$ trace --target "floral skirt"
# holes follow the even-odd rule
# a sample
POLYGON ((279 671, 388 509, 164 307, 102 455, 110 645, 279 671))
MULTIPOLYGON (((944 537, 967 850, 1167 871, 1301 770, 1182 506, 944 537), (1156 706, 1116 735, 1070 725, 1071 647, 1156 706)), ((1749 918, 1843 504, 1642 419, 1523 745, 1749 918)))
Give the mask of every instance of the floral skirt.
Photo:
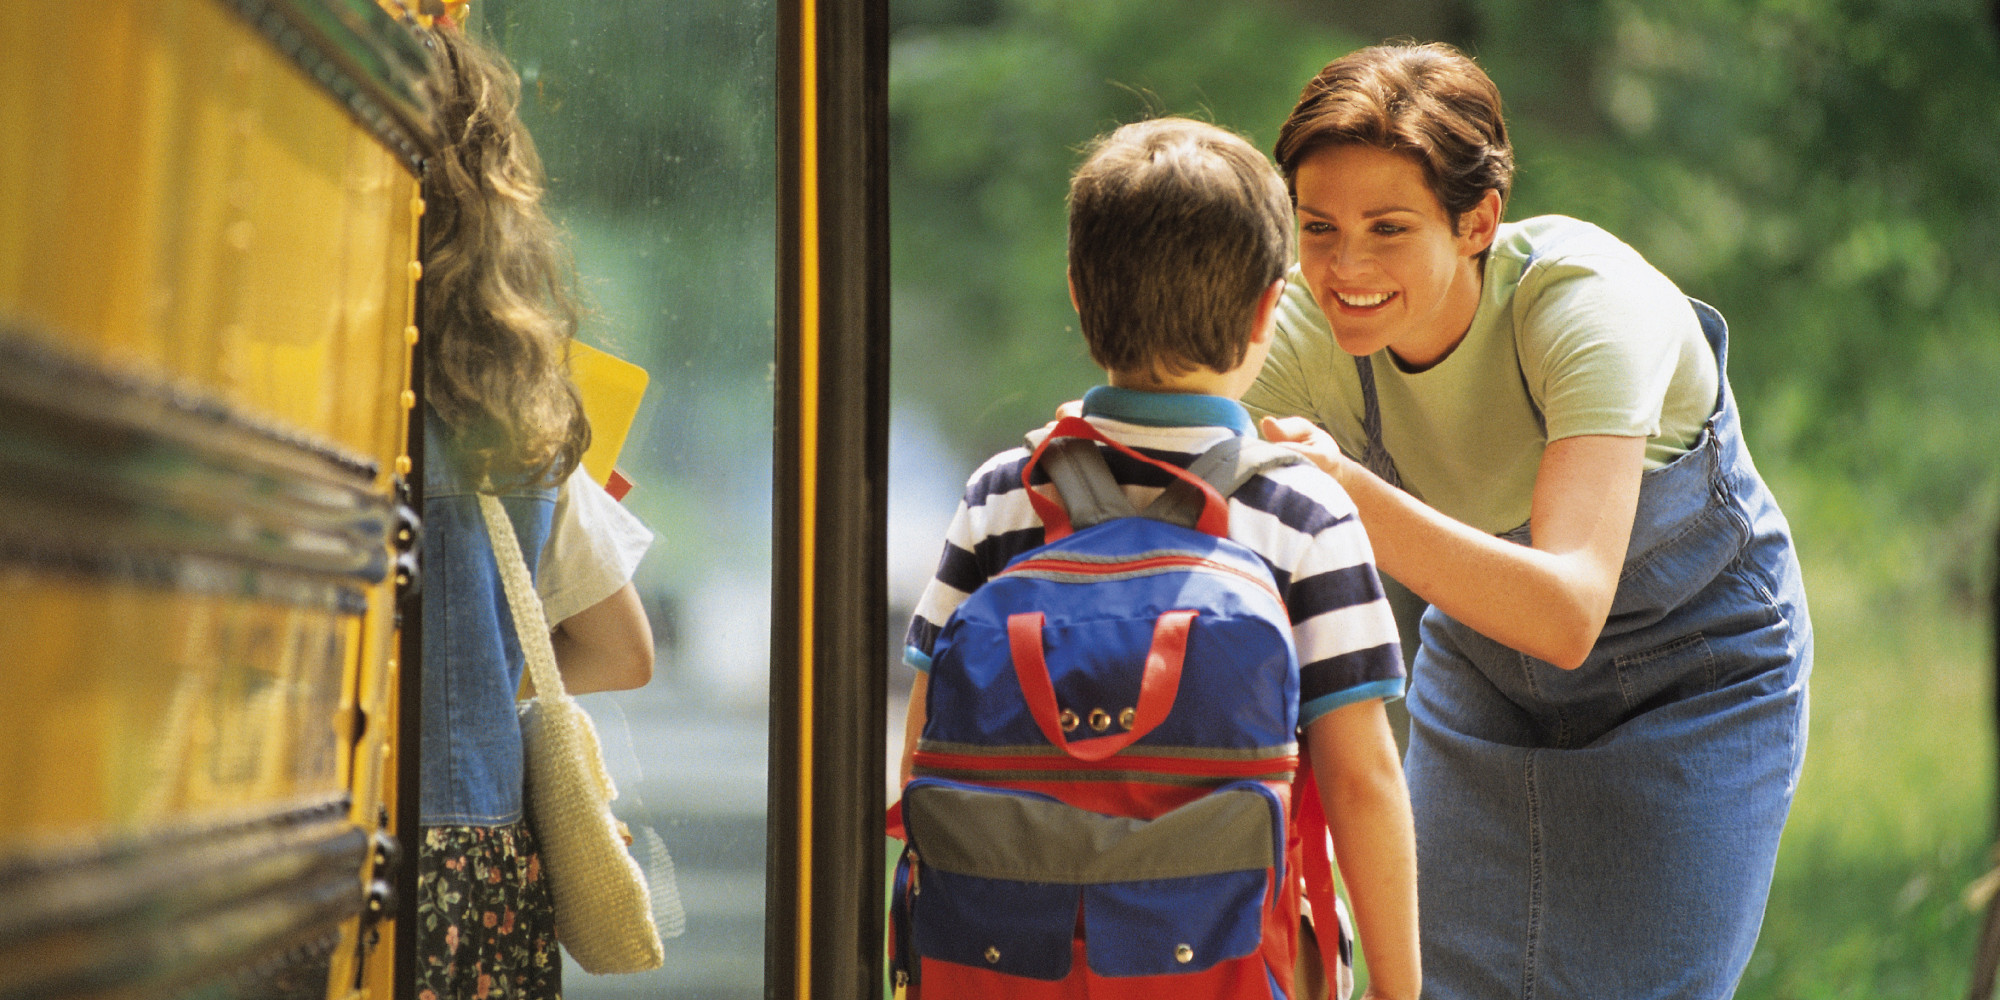
POLYGON ((552 897, 542 872, 536 842, 524 821, 496 827, 425 826, 418 856, 418 1000, 560 1000, 562 963, 557 945, 552 897))

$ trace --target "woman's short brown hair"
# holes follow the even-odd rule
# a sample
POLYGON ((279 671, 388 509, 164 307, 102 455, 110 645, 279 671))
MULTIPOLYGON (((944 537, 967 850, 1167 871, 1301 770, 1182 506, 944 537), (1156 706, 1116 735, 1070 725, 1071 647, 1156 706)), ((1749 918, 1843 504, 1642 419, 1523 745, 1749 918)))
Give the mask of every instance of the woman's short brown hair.
POLYGON ((1098 140, 1073 177, 1069 193, 1068 264, 1082 331, 1095 363, 1109 371, 1149 375, 1180 375, 1203 367, 1223 373, 1238 367, 1247 356, 1259 295, 1283 275, 1293 251, 1293 223, 1284 184, 1263 154, 1238 135, 1213 125, 1179 117, 1131 123, 1098 140))
POLYGON ((1470 57, 1443 43, 1374 45, 1332 61, 1305 86, 1297 104, 1281 129, 1273 154, 1289 185, 1295 185, 1297 172, 1306 156, 1326 147, 1361 144, 1410 157, 1422 167, 1428 184, 1456 229, 1459 217, 1479 203, 1487 190, 1498 191, 1503 207, 1511 186, 1514 158, 1506 133, 1498 87, 1470 57))

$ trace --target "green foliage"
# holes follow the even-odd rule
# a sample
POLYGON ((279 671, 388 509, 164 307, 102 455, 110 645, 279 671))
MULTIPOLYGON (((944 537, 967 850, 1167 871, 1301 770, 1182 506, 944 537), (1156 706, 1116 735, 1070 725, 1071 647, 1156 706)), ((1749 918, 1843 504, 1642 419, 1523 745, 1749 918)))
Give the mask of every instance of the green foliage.
MULTIPOLYGON (((638 573, 642 592, 679 603, 732 574, 762 575, 770 542, 767 517, 720 517, 718 511, 769 510, 776 241, 775 8, 766 0, 729 4, 623 4, 477 0, 470 29, 499 44, 523 77, 521 113, 545 161, 550 211, 571 234, 588 313, 578 336, 646 368, 651 380, 620 464, 638 486, 626 502, 659 537, 638 573)), ((656 624, 669 632, 677 627, 656 611, 656 624)))
POLYGON ((1062 281, 1065 178, 1084 142, 1118 123, 1159 114, 1190 114, 1233 127, 1267 150, 1300 85, 1328 59, 1364 43, 1404 34, 1453 42, 1477 56, 1503 89, 1520 166, 1509 218, 1556 212, 1595 221, 1636 247, 1690 293, 1719 307, 1732 325, 1730 372, 1755 453, 1799 536, 1819 636, 1810 752, 1761 944, 1739 995, 1762 1000, 1957 996, 1964 991, 1977 921, 1959 894, 1986 867, 1994 764, 1983 598, 1992 591, 2000 490, 2000 68, 1992 13, 1981 0, 1575 0, 1414 0, 1389 6, 1282 0, 1215 5, 1181 0, 909 0, 896 6, 891 82, 896 395, 938 419, 970 462, 1007 443, 1098 379, 1081 346, 1062 281))
POLYGON ((1610 128, 1603 136, 1547 142, 1531 128, 1522 130, 1537 150, 1524 166, 1519 214, 1549 209, 1592 218, 1638 246, 1693 294, 1717 304, 1733 322, 1732 375, 1750 418, 1753 443, 1767 465, 1801 462, 1826 482, 1855 484, 1873 529, 1852 535, 1856 559, 1886 534, 1901 556, 1933 554, 1884 567, 1883 581, 1908 586, 1912 570, 1942 574, 1962 599, 1973 595, 1989 545, 1937 545, 1940 533, 1961 544, 1972 522, 1992 524, 2000 434, 1990 403, 2000 376, 2000 264, 1987 249, 2000 243, 2000 188, 1991 169, 2000 156, 2000 64, 1980 5, 1648 3, 1619 3, 1596 78, 1610 128))
POLYGON ((920 398, 942 416, 968 453, 1002 448, 1048 418, 1055 405, 1100 381, 1076 332, 1064 281, 1065 195, 1069 175, 1090 139, 1125 122, 1171 112, 1229 125, 1267 150, 1301 86, 1331 53, 1355 41, 1328 26, 1271 7, 1172 0, 1145 3, 1006 0, 960 5, 932 2, 904 5, 893 38, 891 75, 893 239, 898 390, 920 398))
POLYGON ((1989 678, 1991 653, 1981 641, 1986 624, 1934 593, 1885 598, 1867 566, 1853 566, 1822 531, 1801 542, 1817 634, 1808 754, 1757 952, 1736 995, 1741 1000, 1831 1000, 1835 998, 1919 1000, 1964 996, 1981 914, 1966 902, 1966 889, 1989 868, 1994 759, 1989 678))
POLYGON ((704 218, 715 214, 714 192, 751 184, 768 201, 773 184, 772 13, 767 4, 637 4, 528 2, 524 0, 483 0, 473 6, 483 28, 507 50, 524 80, 523 114, 545 155, 555 203, 564 209, 614 213, 663 208, 704 218))
MULTIPOLYGON (((1913 550, 1991 522, 2000 490, 2000 426, 1990 401, 2000 378, 2000 79, 1993 29, 1980 3, 1622 0, 1560 4, 1420 2, 1360 11, 1282 0, 1249 3, 1017 0, 903 3, 892 42, 891 100, 898 392, 944 415, 969 455, 1000 446, 1098 378, 1078 340, 1063 284, 1063 189, 1083 143, 1121 122, 1158 114, 1190 114, 1233 127, 1267 150, 1300 85, 1327 59, 1366 41, 1429 27, 1478 56, 1505 92, 1521 167, 1509 217, 1555 212, 1588 219, 1616 233, 1732 321, 1732 375, 1758 456, 1768 467, 1802 463, 1827 480, 1860 482, 1872 534, 1906 534, 1913 550)), ((1962 599, 1987 577, 1986 547, 1957 545, 1939 554, 1962 599)))
POLYGON ((480 0, 476 26, 502 45, 524 80, 521 113, 545 160, 551 211, 574 232, 586 296, 601 310, 584 328, 585 339, 607 344, 660 376, 697 365, 707 378, 761 383, 770 364, 775 227, 774 13, 767 4, 650 6, 480 0))

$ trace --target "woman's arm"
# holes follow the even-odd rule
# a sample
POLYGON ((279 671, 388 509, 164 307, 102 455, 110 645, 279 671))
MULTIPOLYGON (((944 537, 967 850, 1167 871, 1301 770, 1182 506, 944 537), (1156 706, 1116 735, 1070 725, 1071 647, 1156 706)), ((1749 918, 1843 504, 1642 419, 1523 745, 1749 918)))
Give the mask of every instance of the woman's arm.
POLYGON ((1532 547, 1513 544, 1451 519, 1381 480, 1341 453, 1327 432, 1301 417, 1264 420, 1266 438, 1291 444, 1336 478, 1352 498, 1367 529, 1381 570, 1450 616, 1494 640, 1565 669, 1579 667, 1594 646, 1611 608, 1635 515, 1646 440, 1638 437, 1578 436, 1548 443, 1541 461, 1530 511, 1532 547))
POLYGON ((1334 844, 1336 860, 1353 906, 1357 934, 1369 971, 1368 1000, 1416 1000, 1421 991, 1413 820, 1409 797, 1394 738, 1380 699, 1369 699, 1331 711, 1307 726, 1306 745, 1334 844))
POLYGON ((652 676, 655 652, 650 623, 632 583, 628 582, 610 596, 556 624, 551 638, 565 689, 572 695, 604 691, 632 689, 644 686, 652 676))

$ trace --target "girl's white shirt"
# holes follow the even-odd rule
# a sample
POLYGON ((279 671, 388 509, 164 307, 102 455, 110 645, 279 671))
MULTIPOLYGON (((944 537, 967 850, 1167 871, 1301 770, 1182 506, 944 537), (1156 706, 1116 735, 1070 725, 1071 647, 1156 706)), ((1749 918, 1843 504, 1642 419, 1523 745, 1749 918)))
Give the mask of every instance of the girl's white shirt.
POLYGON ((535 584, 551 626, 613 595, 632 579, 637 566, 654 539, 653 533, 620 502, 612 497, 579 466, 558 492, 550 535, 541 555, 535 584))

